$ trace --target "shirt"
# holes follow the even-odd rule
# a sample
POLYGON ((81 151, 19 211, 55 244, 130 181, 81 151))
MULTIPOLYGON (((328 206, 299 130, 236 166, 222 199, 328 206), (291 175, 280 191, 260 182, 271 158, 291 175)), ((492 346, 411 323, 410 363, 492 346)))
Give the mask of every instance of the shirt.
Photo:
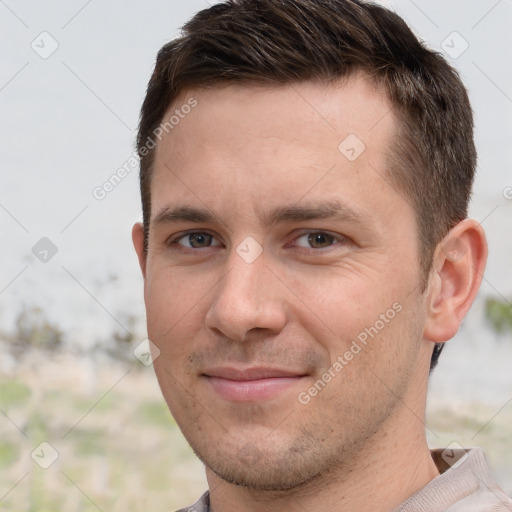
MULTIPOLYGON (((512 500, 501 489, 495 481, 489 469, 483 450, 479 448, 472 448, 466 451, 462 449, 437 449, 431 451, 432 457, 441 475, 439 475, 393 510, 393 512, 512 512, 512 500)), ((208 490, 194 505, 181 509, 176 512, 210 512, 209 495, 208 490)))

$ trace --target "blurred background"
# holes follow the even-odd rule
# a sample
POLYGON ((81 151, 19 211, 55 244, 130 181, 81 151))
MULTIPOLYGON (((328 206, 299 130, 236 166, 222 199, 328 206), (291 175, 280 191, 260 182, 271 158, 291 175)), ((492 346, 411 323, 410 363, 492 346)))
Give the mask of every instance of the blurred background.
MULTIPOLYGON (((164 403, 141 342, 146 338, 141 276, 131 242, 131 225, 142 217, 134 145, 139 110, 158 49, 179 34, 180 26, 196 12, 214 3, 206 0, 168 1, 102 0, 34 1, 0 0, 0 227, 2 250, 0 254, 0 511, 174 510, 194 501, 207 488, 202 467, 184 441, 164 403), (107 182, 122 167, 125 176, 113 186, 107 182)), ((499 484, 512 495, 512 112, 512 2, 508 0, 398 0, 383 3, 400 14, 429 46, 444 54, 459 71, 468 88, 475 112, 479 167, 470 214, 482 223, 489 238, 490 256, 481 291, 458 335, 449 342, 431 379, 427 430, 431 446, 484 446, 499 484)))

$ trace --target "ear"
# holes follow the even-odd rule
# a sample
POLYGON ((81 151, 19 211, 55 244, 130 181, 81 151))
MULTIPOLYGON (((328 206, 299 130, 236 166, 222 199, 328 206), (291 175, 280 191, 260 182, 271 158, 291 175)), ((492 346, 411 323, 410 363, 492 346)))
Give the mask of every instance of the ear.
POLYGON ((484 232, 480 224, 472 219, 467 219, 454 226, 436 248, 431 272, 429 278, 428 290, 427 317, 424 329, 424 338, 435 343, 448 341, 458 332, 461 322, 472 304, 480 286, 484 271, 487 258, 487 244, 484 232))
POLYGON ((132 229, 132 239, 134 247, 138 257, 139 263, 144 278, 145 280, 146 274, 146 255, 144 251, 144 231, 142 223, 136 223, 132 229))

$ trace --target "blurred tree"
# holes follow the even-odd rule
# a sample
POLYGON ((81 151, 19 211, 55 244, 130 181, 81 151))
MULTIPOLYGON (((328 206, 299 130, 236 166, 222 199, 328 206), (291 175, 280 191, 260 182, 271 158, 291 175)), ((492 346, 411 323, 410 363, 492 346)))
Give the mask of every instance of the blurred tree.
POLYGON ((512 304, 505 300, 501 300, 490 297, 486 299, 485 306, 485 313, 486 319, 493 329, 498 333, 502 333, 509 330, 512 334, 512 304))
POLYGON ((46 318, 42 309, 38 307, 28 308, 24 305, 16 320, 16 329, 12 337, 12 343, 15 347, 23 349, 28 347, 55 350, 61 347, 63 340, 63 333, 56 325, 52 323, 46 318))

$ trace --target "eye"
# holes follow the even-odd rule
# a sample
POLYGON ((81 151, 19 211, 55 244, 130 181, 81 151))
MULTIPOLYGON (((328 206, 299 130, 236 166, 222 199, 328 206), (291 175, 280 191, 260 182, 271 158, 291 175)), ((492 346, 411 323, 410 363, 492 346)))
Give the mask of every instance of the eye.
POLYGON ((211 234, 204 232, 193 232, 182 235, 170 241, 169 245, 177 244, 187 248, 194 249, 199 249, 222 245, 211 234))
POLYGON ((323 232, 312 232, 304 234, 296 239, 296 244, 300 247, 316 249, 324 249, 328 248, 332 246, 336 243, 338 238, 344 238, 342 237, 337 237, 331 234, 323 232))

